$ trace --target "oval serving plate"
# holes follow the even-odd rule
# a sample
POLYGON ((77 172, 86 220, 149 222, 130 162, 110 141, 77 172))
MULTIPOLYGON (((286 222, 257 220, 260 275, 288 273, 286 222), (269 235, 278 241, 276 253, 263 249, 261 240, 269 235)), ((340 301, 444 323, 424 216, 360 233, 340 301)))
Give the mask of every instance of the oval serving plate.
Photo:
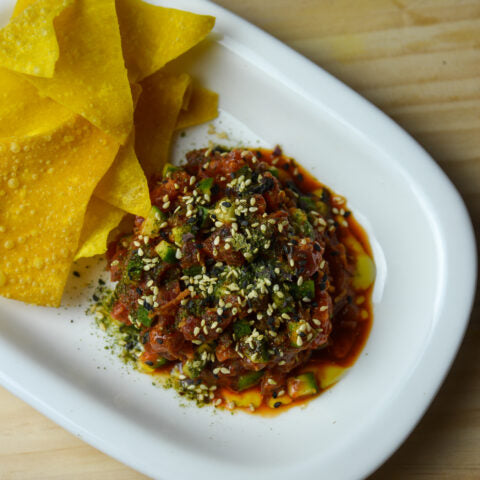
MULTIPOLYGON (((380 111, 315 65, 265 33, 214 4, 200 0, 178 0, 160 4, 217 16, 215 34, 203 45, 191 52, 181 64, 206 86, 220 92, 221 114, 214 124, 218 131, 226 131, 232 144, 273 146, 278 143, 321 181, 348 198, 349 204, 370 237, 378 270, 374 296, 374 324, 368 342, 355 365, 337 385, 307 405, 270 418, 182 406, 174 392, 153 388, 149 376, 127 371, 103 349, 104 339, 97 335, 85 313, 91 291, 85 286, 97 276, 102 266, 77 265, 82 277, 70 280, 64 308, 57 310, 38 308, 0 299, 0 383, 31 405, 90 444, 151 477, 174 480, 192 478, 268 479, 315 478, 355 479, 367 476, 392 454, 418 422, 443 381, 463 337, 475 290, 476 260, 472 228, 463 203, 449 180, 420 146, 380 111)), ((176 142, 175 156, 211 140, 205 127, 198 127, 176 142)), ((1 3, 5 19, 12 3, 1 3)))

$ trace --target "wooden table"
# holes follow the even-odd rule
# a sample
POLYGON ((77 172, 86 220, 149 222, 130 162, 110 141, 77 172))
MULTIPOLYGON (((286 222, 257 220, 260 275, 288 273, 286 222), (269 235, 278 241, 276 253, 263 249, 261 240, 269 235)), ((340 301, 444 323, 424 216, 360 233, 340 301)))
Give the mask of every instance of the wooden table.
MULTIPOLYGON (((221 4, 269 32, 311 59, 366 97, 397 121, 429 151, 459 189, 468 207, 478 235, 480 228, 480 0, 216 0, 221 4)), ((394 456, 373 475, 371 479, 480 479, 480 303, 478 295, 467 335, 451 372, 428 412, 410 437, 394 456)), ((0 389, 0 479, 98 479, 104 480, 140 479, 144 477, 80 441, 4 390, 0 389)))

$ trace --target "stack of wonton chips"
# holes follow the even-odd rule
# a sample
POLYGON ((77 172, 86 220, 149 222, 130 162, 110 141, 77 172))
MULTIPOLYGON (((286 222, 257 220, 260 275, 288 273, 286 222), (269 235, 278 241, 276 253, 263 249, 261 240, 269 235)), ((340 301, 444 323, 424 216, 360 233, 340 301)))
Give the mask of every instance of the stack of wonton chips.
POLYGON ((175 130, 207 121, 217 116, 218 98, 216 94, 192 83, 189 75, 167 73, 163 67, 204 39, 213 27, 215 18, 151 5, 138 0, 18 0, 10 23, 0 31, 0 295, 41 305, 58 306, 74 259, 105 253, 108 236, 126 214, 145 216, 150 208, 147 178, 159 172, 167 159, 172 135, 175 130))

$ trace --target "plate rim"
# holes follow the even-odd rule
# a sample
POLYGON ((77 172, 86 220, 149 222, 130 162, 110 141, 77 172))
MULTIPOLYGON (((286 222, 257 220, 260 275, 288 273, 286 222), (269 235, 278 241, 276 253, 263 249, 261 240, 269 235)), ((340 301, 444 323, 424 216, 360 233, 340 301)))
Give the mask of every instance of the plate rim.
MULTIPOLYGON (((458 328, 447 343, 442 361, 437 363, 433 372, 429 371, 430 378, 427 387, 423 386, 426 393, 411 406, 407 421, 390 432, 389 441, 382 440, 375 449, 367 448, 368 456, 357 456, 349 467, 356 472, 341 478, 364 478, 373 472, 388 459, 405 440, 419 422, 435 397, 452 365, 465 333, 473 305, 477 274, 477 256, 474 230, 465 205, 454 185, 438 165, 419 144, 388 116, 367 100, 307 58, 264 31, 224 8, 208 0, 177 0, 174 7, 214 15, 228 33, 216 41, 241 56, 247 56, 251 63, 253 58, 256 66, 272 69, 276 77, 298 93, 316 101, 320 109, 326 110, 338 120, 352 128, 369 143, 387 153, 396 147, 404 153, 406 165, 400 165, 393 157, 389 160, 405 171, 408 167, 423 179, 430 177, 431 184, 426 187, 420 182, 421 190, 430 202, 448 207, 448 211, 456 214, 454 223, 462 234, 440 239, 447 244, 460 244, 463 255, 461 269, 465 269, 461 282, 463 293, 456 308, 458 328), (319 85, 331 95, 315 95, 319 85), (346 98, 347 110, 340 105, 336 97, 346 98), (265 47, 261 56, 258 52, 259 43, 265 47), (416 165, 409 161, 409 153, 415 158, 416 165), (376 139, 372 138, 373 131, 378 135, 376 139), (265 52, 270 53, 267 60, 265 52)), ((0 369, 0 383, 9 391, 70 432, 103 452, 145 474, 158 478, 158 472, 154 472, 131 456, 125 458, 125 453, 106 440, 84 429, 56 409, 51 407, 0 369)), ((419 369, 426 362, 431 351, 430 345, 436 334, 433 330, 415 371, 417 378, 419 369)), ((391 410, 394 405, 408 401, 403 391, 384 408, 391 410)), ((418 386, 414 375, 408 381, 411 386, 418 386)), ((432 220, 441 225, 444 220, 438 215, 432 220)), ((432 213, 439 213, 433 208, 432 213)), ((156 0, 151 3, 160 3, 156 0)))

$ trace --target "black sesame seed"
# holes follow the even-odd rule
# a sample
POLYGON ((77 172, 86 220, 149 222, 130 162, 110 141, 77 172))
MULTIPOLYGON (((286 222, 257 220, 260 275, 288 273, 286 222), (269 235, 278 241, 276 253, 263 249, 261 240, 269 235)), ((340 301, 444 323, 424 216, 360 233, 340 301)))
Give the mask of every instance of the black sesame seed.
POLYGON ((142 295, 143 291, 138 287, 136 287, 136 292, 140 295, 142 295))
POLYGON ((274 407, 274 408, 278 408, 283 404, 280 402, 275 402, 274 407))
POLYGON ((319 244, 318 243, 314 243, 313 246, 314 248, 317 252, 322 250, 321 249, 321 248, 319 244))
POLYGON ((157 338, 156 341, 156 343, 161 344, 159 345, 163 344, 163 339, 161 338, 157 338))
POLYGON ((73 271, 73 275, 77 277, 80 277, 80 273, 77 271, 73 271))
POLYGON ((105 281, 103 279, 99 279, 98 281, 99 285, 105 285, 105 281))
POLYGON ((276 391, 274 392, 273 392, 272 396, 275 400, 277 398, 278 394, 276 391))
POLYGON ((153 366, 154 365, 152 361, 146 361, 145 364, 147 364, 149 366, 153 366))
POLYGON ((351 211, 346 211, 343 216, 346 218, 347 218, 351 215, 351 211))
POLYGON ((302 182, 303 182, 304 178, 302 174, 300 174, 296 175, 296 177, 297 181, 302 182))
POLYGON ((224 201, 223 203, 222 201, 222 206, 226 207, 227 208, 231 207, 232 204, 230 202, 226 201, 224 201))
POLYGON ((93 301, 97 302, 99 301, 99 297, 98 296, 94 294, 92 297, 93 301))
POLYGON ((290 164, 288 163, 284 163, 282 166, 282 168, 286 171, 288 171, 290 167, 290 164))

